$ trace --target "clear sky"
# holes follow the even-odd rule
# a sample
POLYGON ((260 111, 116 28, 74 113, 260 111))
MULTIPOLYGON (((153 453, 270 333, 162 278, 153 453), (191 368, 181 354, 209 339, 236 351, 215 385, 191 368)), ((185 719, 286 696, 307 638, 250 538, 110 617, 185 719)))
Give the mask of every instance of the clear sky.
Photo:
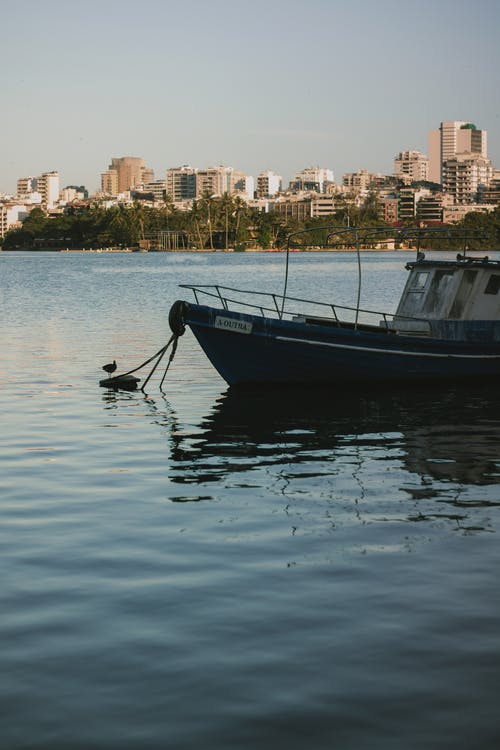
POLYGON ((141 155, 162 179, 166 168, 186 163, 200 168, 222 163, 255 175, 269 167, 289 180, 295 171, 313 165, 332 168, 338 182, 344 172, 361 168, 391 174, 395 153, 412 148, 427 152, 427 134, 443 120, 469 120, 488 132, 489 154, 495 167, 500 168, 500 43, 500 0, 247 0, 44 0, 0 0, 0 61, 2 73, 2 100, 0 119, 0 191, 14 192, 17 178, 58 169, 62 184, 84 184, 94 192, 112 157, 141 155))

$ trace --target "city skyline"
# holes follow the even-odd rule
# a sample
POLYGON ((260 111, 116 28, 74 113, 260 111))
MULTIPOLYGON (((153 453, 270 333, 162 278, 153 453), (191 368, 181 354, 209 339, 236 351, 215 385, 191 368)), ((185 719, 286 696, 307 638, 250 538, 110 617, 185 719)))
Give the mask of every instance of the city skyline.
POLYGON ((9 31, 0 51, 0 59, 7 74, 0 144, 0 192, 13 193, 18 177, 59 169, 62 184, 85 184, 92 193, 99 187, 100 175, 111 157, 118 154, 140 155, 161 179, 168 167, 189 163, 193 165, 230 164, 252 176, 269 169, 282 174, 284 183, 307 165, 317 164, 331 168, 336 176, 360 169, 392 174, 394 155, 407 149, 428 153, 427 134, 443 120, 471 120, 489 132, 488 152, 494 166, 500 165, 500 106, 495 95, 500 59, 495 37, 500 22, 500 9, 495 1, 481 0, 474 5, 474 24, 470 20, 471 3, 443 1, 438 6, 426 0, 410 8, 389 0, 374 4, 361 0, 348 5, 330 0, 313 0, 306 8, 302 3, 256 0, 250 8, 244 2, 216 0, 209 5, 193 0, 182 5, 148 0, 139 7, 129 2, 91 2, 70 8, 58 0, 40 6, 31 0, 18 6, 10 5, 3 12, 4 28, 9 31))

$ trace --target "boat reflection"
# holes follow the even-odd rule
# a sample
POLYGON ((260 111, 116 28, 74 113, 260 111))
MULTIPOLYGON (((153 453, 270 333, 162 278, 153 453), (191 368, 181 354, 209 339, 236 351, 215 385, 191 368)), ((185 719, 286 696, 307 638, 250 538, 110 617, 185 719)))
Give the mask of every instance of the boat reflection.
POLYGON ((242 471, 283 464, 307 465, 309 473, 313 475, 315 464, 321 474, 325 463, 338 460, 338 453, 349 448, 379 450, 381 460, 391 461, 389 451, 407 472, 418 475, 423 483, 422 492, 431 492, 428 483, 450 483, 479 486, 495 485, 500 482, 499 424, 497 418, 499 397, 495 389, 487 388, 465 389, 451 387, 445 391, 418 390, 362 392, 358 390, 304 389, 228 389, 216 403, 210 414, 205 417, 196 433, 174 431, 171 435, 174 481, 196 483, 221 480, 242 471))
POLYGON ((231 507, 243 497, 283 498, 286 514, 293 500, 298 514, 311 500, 320 499, 322 508, 337 519, 356 519, 364 523, 443 521, 464 532, 491 531, 497 526, 494 513, 499 505, 500 462, 498 409, 499 396, 493 387, 467 388, 450 386, 446 391, 425 389, 372 391, 319 389, 228 389, 215 402, 207 415, 199 422, 179 418, 185 406, 193 418, 193 407, 184 395, 175 409, 167 398, 139 398, 137 394, 109 394, 105 400, 106 409, 133 410, 135 417, 146 418, 162 430, 168 442, 169 456, 166 467, 170 488, 167 495, 172 502, 210 501, 217 498, 229 498, 231 507))

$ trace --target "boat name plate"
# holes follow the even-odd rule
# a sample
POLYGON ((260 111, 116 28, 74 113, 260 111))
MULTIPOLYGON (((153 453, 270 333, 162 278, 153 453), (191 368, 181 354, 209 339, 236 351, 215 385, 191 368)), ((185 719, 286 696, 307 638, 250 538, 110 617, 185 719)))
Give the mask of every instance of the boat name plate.
POLYGON ((252 332, 253 325, 252 323, 231 318, 220 316, 216 316, 215 320, 214 327, 217 328, 239 333, 248 334, 252 332))

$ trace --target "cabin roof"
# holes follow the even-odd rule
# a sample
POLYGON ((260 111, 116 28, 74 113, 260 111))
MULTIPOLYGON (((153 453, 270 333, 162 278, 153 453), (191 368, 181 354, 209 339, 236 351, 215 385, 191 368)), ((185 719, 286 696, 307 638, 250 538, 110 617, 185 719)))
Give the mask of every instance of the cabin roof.
POLYGON ((466 256, 457 256, 457 260, 447 260, 421 259, 409 262, 405 266, 407 270, 411 270, 415 268, 421 269, 440 268, 458 269, 481 268, 500 269, 500 261, 496 260, 490 260, 487 256, 480 258, 474 258, 466 256))

